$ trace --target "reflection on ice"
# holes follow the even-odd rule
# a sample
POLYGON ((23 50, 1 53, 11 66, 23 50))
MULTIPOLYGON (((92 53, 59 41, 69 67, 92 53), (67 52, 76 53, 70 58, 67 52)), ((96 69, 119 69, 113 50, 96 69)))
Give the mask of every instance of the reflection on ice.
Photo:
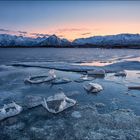
POLYGON ((107 80, 115 82, 122 84, 125 84, 126 86, 135 85, 139 85, 140 84, 139 75, 136 73, 139 73, 140 71, 128 70, 126 70, 125 73, 121 73, 123 72, 120 73, 126 76, 126 77, 115 76, 117 75, 112 73, 110 74, 106 74, 108 75, 104 78, 107 80))
POLYGON ((88 66, 99 66, 100 67, 109 65, 115 63, 114 61, 95 61, 91 62, 86 62, 78 64, 75 65, 88 66))

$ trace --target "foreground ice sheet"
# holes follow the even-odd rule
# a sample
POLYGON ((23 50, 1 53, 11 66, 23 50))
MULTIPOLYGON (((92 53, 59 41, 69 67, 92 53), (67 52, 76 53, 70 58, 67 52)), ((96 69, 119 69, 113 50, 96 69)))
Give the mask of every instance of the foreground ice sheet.
POLYGON ((64 93, 60 93, 56 94, 53 96, 48 97, 47 100, 44 98, 44 102, 42 103, 43 107, 45 107, 49 112, 53 113, 57 113, 61 112, 66 109, 75 105, 76 103, 76 101, 67 97, 64 93))
POLYGON ((5 104, 3 108, 0 109, 0 121, 6 118, 8 118, 14 116, 18 114, 23 110, 21 106, 20 106, 14 102, 13 103, 7 104, 5 104))

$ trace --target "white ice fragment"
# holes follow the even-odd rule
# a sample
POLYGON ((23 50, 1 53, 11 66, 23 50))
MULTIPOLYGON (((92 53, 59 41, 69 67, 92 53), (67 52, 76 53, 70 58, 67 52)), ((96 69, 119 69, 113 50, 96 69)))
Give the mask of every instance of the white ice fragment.
POLYGON ((3 108, 0 109, 0 121, 6 118, 8 118, 19 114, 23 109, 23 108, 14 102, 13 102, 9 104, 4 104, 3 108))
POLYGON ((103 87, 100 85, 99 84, 90 82, 89 84, 84 86, 84 89, 88 91, 88 92, 95 93, 99 92, 103 90, 103 87))
POLYGON ((46 101, 45 97, 44 100, 42 104, 44 108, 45 107, 49 112, 54 113, 56 113, 54 114, 61 112, 70 107, 74 106, 76 103, 76 101, 67 97, 63 92, 56 94, 53 96, 48 97, 46 101))
POLYGON ((52 78, 56 78, 56 75, 54 69, 53 69, 49 71, 49 76, 54 77, 52 78))

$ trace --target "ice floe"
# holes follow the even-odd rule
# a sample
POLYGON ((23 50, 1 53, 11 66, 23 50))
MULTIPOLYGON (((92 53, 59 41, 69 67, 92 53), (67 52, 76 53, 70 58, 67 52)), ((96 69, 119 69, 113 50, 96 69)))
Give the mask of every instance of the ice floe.
POLYGON ((43 107, 44 107, 51 113, 56 113, 54 114, 61 112, 70 107, 74 106, 76 103, 76 101, 67 97, 63 92, 56 94, 53 96, 51 96, 46 99, 44 97, 44 102, 42 103, 43 107))
POLYGON ((103 88, 100 84, 96 83, 93 83, 91 82, 86 85, 84 87, 85 90, 92 93, 97 93, 103 90, 103 88))
POLYGON ((49 82, 55 79, 56 77, 55 72, 54 74, 54 70, 50 70, 48 75, 46 76, 42 75, 44 76, 35 76, 31 77, 30 75, 30 77, 25 79, 24 82, 27 83, 34 84, 38 84, 46 82, 49 82))
POLYGON ((8 104, 4 104, 3 108, 0 109, 0 120, 1 120, 14 116, 19 114, 23 109, 22 107, 14 102, 8 104))

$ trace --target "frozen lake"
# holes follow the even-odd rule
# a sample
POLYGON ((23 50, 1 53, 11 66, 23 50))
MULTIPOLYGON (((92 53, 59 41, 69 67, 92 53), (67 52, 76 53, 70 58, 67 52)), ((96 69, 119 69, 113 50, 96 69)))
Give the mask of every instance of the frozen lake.
POLYGON ((46 62, 50 61, 57 62, 88 62, 92 61, 97 60, 115 59, 129 57, 138 57, 140 53, 140 50, 134 49, 102 49, 82 48, 78 49, 80 48, 43 48, 10 48, 4 49, 6 48, 1 48, 0 51, 0 64, 5 64, 15 62, 46 62))
POLYGON ((100 139, 113 140, 117 139, 122 140, 132 139, 136 140, 140 139, 140 90, 128 90, 128 85, 140 85, 140 50, 132 49, 102 49, 80 48, 82 49, 74 48, 61 48, 63 49, 57 48, 14 48, 16 49, 9 48, 5 49, 3 47, 0 51, 0 107, 13 101, 22 106, 25 109, 18 115, 0 122, 0 132, 1 140, 5 139, 8 140, 16 139, 21 140, 21 139, 28 140, 32 139, 55 140, 95 140, 100 139), (66 110, 56 115, 50 113, 41 106, 35 108, 29 109, 26 108, 25 98, 30 95, 33 96, 40 96, 44 98, 54 95, 62 90, 68 97, 77 101, 77 104, 73 107, 66 110), (84 90, 83 86, 89 83, 89 81, 85 81, 80 83, 74 81, 78 79, 89 69, 94 69, 94 67, 106 70, 107 72, 105 77, 95 77, 91 82, 97 83, 103 86, 103 90, 97 94, 88 93, 84 90), (65 84, 52 85, 47 83, 37 84, 25 84, 24 79, 30 76, 43 75, 47 75, 51 68, 55 69, 55 74, 59 77, 69 78, 72 82, 65 84), (125 70, 128 75, 125 77, 118 77, 114 76, 114 73, 120 70, 125 70), (19 66, 13 66, 13 64, 18 64, 19 66), (78 116, 72 115, 78 113, 78 116), (82 69, 80 73, 78 69, 82 69))

